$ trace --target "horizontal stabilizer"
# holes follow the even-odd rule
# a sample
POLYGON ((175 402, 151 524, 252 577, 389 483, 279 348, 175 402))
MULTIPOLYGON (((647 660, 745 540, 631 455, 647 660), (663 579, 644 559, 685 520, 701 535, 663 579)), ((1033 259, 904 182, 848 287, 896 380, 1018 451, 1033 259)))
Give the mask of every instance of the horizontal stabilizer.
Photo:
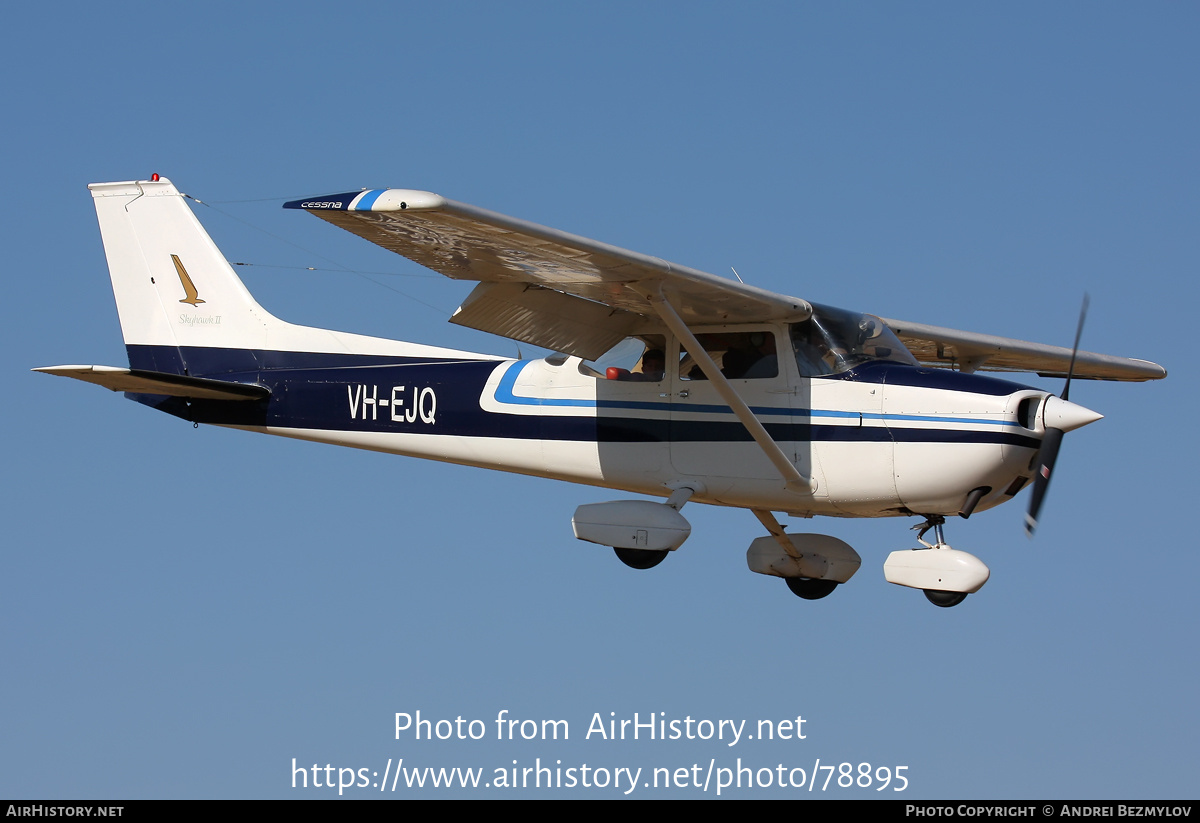
POLYGON ((167 373, 97 365, 64 365, 32 369, 34 371, 68 377, 99 385, 114 391, 181 397, 198 399, 243 401, 260 399, 269 396, 270 390, 258 385, 185 376, 167 373))

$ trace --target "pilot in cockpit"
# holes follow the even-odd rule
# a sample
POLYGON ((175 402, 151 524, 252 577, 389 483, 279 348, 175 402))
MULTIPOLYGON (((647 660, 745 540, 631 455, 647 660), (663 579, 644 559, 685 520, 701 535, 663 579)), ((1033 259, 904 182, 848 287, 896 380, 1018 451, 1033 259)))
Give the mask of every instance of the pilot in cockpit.
POLYGON ((641 359, 641 375, 633 374, 632 379, 639 379, 646 382, 658 382, 662 380, 665 374, 666 359, 663 350, 659 348, 651 348, 646 350, 641 359))
POLYGON ((831 353, 824 336, 811 319, 793 324, 791 328, 791 335, 800 376, 813 376, 830 373, 831 369, 830 357, 831 353))

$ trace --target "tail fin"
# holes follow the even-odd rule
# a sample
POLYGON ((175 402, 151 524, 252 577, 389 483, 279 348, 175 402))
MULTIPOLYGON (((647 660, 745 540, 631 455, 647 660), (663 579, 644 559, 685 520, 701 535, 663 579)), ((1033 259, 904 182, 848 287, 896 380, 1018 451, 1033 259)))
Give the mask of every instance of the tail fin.
POLYGON ((94 199, 127 352, 134 370, 180 375, 220 375, 253 371, 280 358, 261 355, 265 352, 327 353, 461 359, 466 353, 399 341, 296 325, 277 319, 256 302, 185 202, 184 197, 165 177, 151 180, 92 184, 88 187, 94 199))
POLYGON ((290 326, 269 314, 257 304, 169 180, 156 180, 93 184, 89 186, 95 204, 123 334, 133 366, 186 374, 186 350, 193 347, 257 350, 265 348, 273 330, 280 332, 290 326), (135 363, 135 352, 151 356, 153 362, 135 363))

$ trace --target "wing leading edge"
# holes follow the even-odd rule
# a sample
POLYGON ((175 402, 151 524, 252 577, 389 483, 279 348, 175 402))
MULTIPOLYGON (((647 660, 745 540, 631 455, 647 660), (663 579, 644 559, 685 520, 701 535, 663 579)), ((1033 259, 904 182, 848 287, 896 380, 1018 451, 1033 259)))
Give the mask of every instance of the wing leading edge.
MULTIPOLYGON (((1033 372, 1048 377, 1065 377, 1070 366, 1072 351, 1067 348, 904 321, 881 318, 923 365, 969 371, 1033 372)), ((1123 381, 1143 381, 1161 379, 1167 375, 1164 368, 1150 361, 1079 351, 1076 360, 1074 374, 1075 378, 1123 381)))
POLYGON ((304 210, 448 277, 481 282, 453 319, 456 323, 541 345, 553 340, 547 347, 586 357, 597 357, 643 318, 658 318, 647 295, 662 290, 688 324, 719 324, 807 318, 812 309, 806 301, 720 278, 712 274, 447 199, 432 193, 397 188, 331 195, 289 202, 283 207, 304 210))
MULTIPOLYGON (((650 297, 662 293, 688 325, 805 320, 813 311, 808 301, 761 289, 667 261, 447 199, 431 192, 403 189, 373 189, 285 202, 284 208, 303 210, 448 277, 480 282, 452 318, 451 322, 589 359, 595 358, 647 320, 659 324, 650 297)), ((1034 372, 1044 375, 1066 375, 1071 356, 1070 349, 904 321, 884 320, 924 365, 963 370, 1034 372)), ((1166 370, 1151 362, 1080 351, 1074 376, 1082 378, 1139 381, 1163 378, 1166 370)))

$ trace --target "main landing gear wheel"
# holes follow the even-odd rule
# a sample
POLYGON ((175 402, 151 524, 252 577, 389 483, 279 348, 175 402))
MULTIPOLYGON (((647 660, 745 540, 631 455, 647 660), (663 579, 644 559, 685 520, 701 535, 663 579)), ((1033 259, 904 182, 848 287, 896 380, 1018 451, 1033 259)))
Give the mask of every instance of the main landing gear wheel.
POLYGON ((839 583, 832 580, 805 578, 790 577, 785 579, 788 587, 794 594, 803 599, 810 600, 817 600, 825 597, 832 593, 839 583))
POLYGON ((957 592, 940 590, 924 589, 924 593, 928 600, 935 605, 944 608, 949 608, 960 604, 967 596, 967 592, 957 592))
POLYGON ((649 550, 620 548, 614 547, 614 551, 621 562, 632 568, 642 570, 653 568, 662 562, 669 554, 669 550, 649 550))

